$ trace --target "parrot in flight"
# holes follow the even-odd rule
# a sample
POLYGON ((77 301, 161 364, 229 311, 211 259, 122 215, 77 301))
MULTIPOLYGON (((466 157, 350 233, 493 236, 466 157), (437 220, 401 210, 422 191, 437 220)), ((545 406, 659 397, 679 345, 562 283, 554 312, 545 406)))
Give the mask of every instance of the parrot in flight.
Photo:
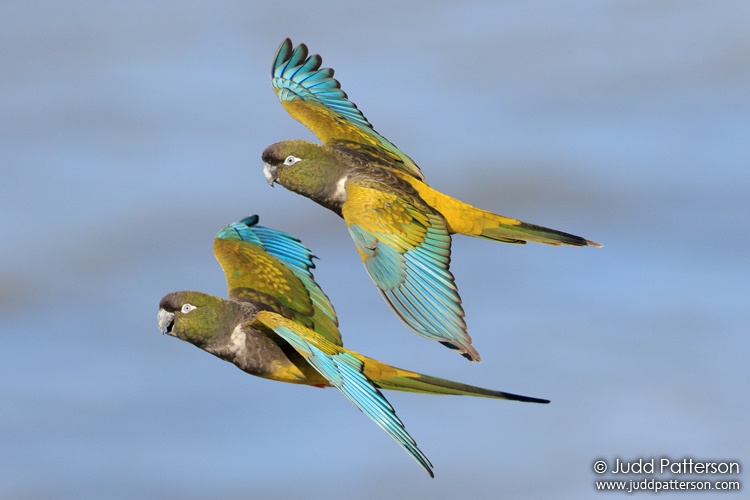
POLYGON ((581 237, 488 212, 448 196, 430 187, 415 162, 377 132, 340 87, 331 68, 321 68, 322 58, 317 54, 309 55, 305 43, 294 47, 287 37, 279 47, 272 64, 271 76, 273 89, 287 112, 307 127, 322 141, 323 145, 297 140, 282 141, 271 145, 262 153, 265 177, 271 186, 277 183, 326 207, 343 218, 368 273, 395 314, 414 332, 454 349, 471 361, 480 361, 480 356, 467 332, 465 315, 453 276, 449 269, 451 236, 455 233, 513 244, 533 242, 555 245, 589 246, 598 247, 602 245, 581 237))
POLYGON ((335 386, 359 409, 378 425, 433 477, 432 464, 420 449, 380 390, 386 389, 431 394, 467 395, 536 403, 550 403, 546 400, 486 389, 396 368, 343 347, 336 314, 328 298, 313 279, 313 254, 299 240, 285 233, 257 225, 258 217, 252 216, 224 227, 214 239, 214 253, 224 272, 228 286, 228 300, 195 291, 173 292, 162 298, 158 315, 158 325, 161 332, 188 342, 236 366, 247 373, 272 380, 318 387, 335 386))

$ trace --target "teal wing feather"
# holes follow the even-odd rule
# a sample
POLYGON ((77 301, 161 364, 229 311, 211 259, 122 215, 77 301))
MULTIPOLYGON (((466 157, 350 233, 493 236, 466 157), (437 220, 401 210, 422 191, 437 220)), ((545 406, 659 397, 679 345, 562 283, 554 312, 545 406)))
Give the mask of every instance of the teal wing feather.
POLYGON ((322 375, 335 387, 341 391, 352 403, 380 427, 433 477, 432 465, 405 428, 403 423, 396 414, 394 409, 378 389, 363 373, 364 363, 348 352, 329 343, 323 339, 310 336, 300 325, 281 320, 277 317, 268 318, 261 314, 260 320, 291 345, 322 375))
POLYGON ((314 256, 311 251, 296 238, 284 232, 257 225, 259 220, 257 214, 237 222, 231 223, 220 231, 216 238, 223 239, 235 239, 259 247, 276 259, 296 276, 303 285, 313 305, 313 312, 311 316, 314 330, 324 335, 330 340, 337 340, 337 345, 341 345, 341 337, 338 327, 338 319, 332 304, 326 295, 315 281, 312 271, 315 267, 313 260, 314 256))
POLYGON ((365 267, 386 301, 403 322, 418 334, 430 339, 439 341, 450 348, 456 349, 466 358, 475 361, 481 360, 479 354, 473 346, 467 331, 461 300, 452 274, 449 269, 451 237, 442 218, 432 213, 424 216, 425 224, 413 218, 404 231, 397 230, 372 218, 358 223, 347 219, 349 232, 361 254, 365 267))
POLYGON ((308 56, 308 47, 304 44, 293 47, 291 40, 287 38, 280 46, 274 58, 271 71, 272 85, 278 97, 290 115, 305 125, 327 146, 341 148, 357 154, 364 155, 371 161, 387 164, 421 180, 425 179, 419 168, 410 158, 377 132, 357 107, 340 87, 340 83, 333 77, 334 70, 330 68, 321 68, 322 58, 316 54, 308 56))

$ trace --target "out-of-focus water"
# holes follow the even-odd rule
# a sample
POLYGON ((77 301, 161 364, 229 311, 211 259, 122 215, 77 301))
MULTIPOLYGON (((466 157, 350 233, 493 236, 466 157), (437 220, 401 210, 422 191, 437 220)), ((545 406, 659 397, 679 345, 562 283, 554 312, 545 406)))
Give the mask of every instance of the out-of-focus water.
MULTIPOLYGON (((441 2, 384 2, 359 6, 320 2, 125 2, 8 2, 0 8, 0 498, 291 498, 499 498, 595 498, 593 461, 661 457, 741 461, 749 456, 748 342, 750 211, 750 6, 745 2, 441 2), (411 334, 389 313, 366 275, 340 219, 306 199, 264 183, 260 153, 272 141, 313 136, 284 113, 269 85, 271 55, 286 35, 318 52, 375 127, 419 163, 432 186, 484 208, 585 236, 605 244, 602 250, 503 245, 456 236, 452 267, 463 297, 469 330, 484 361, 472 365, 447 349, 411 334), (210 245, 222 225, 253 213, 260 213, 262 224, 294 233, 320 256, 316 276, 337 308, 347 346, 399 366, 489 387, 552 399, 550 406, 406 394, 386 394, 436 469, 433 481, 335 390, 319 390, 257 380, 187 344, 157 334, 158 299, 172 290, 195 289, 223 296, 226 286, 210 245)), ((746 480, 746 474, 711 479, 746 480)))

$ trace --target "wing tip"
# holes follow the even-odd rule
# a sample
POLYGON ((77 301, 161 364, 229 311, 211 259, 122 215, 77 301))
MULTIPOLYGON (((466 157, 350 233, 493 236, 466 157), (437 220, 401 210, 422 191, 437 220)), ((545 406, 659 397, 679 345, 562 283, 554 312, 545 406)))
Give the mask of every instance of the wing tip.
POLYGON ((432 479, 436 478, 435 477, 435 475, 432 466, 431 462, 429 467, 425 467, 425 469, 432 479))
POLYGON ((259 220, 259 215, 255 214, 254 214, 240 220, 239 223, 245 225, 249 227, 252 227, 258 224, 259 220))
POLYGON ((281 43, 277 49, 273 60, 271 72, 272 78, 276 68, 284 61, 288 59, 293 51, 293 44, 290 38, 286 37, 281 43))
POLYGON ((481 362, 481 356, 471 343, 471 339, 469 339, 469 344, 459 345, 446 341, 441 341, 440 343, 445 346, 453 350, 458 351, 460 355, 471 362, 481 362))
POLYGON ((285 47, 290 48, 294 45, 290 37, 286 37, 281 43, 278 49, 277 48, 277 53, 281 51, 281 49, 285 47))

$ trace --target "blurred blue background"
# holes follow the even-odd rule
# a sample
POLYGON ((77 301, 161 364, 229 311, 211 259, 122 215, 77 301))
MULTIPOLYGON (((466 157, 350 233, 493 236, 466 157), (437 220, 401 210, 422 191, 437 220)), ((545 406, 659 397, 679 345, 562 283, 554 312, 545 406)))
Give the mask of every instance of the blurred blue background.
POLYGON ((750 449, 748 384, 750 243, 750 3, 738 1, 482 2, 396 2, 359 5, 325 2, 1 2, 0 7, 0 401, 0 498, 330 498, 596 498, 592 461, 657 457, 747 461, 750 449), (270 58, 286 35, 318 52, 374 126, 419 163, 432 186, 484 208, 603 242, 602 250, 504 245, 462 237, 454 238, 452 267, 464 301, 470 333, 484 360, 476 365, 407 331, 388 310, 363 269, 341 220, 324 209, 263 179, 260 152, 273 141, 314 136, 285 113, 269 86, 270 58), (434 481, 335 390, 320 390, 258 380, 184 342, 157 333, 157 304, 164 294, 185 288, 225 295, 224 275, 212 255, 212 238, 223 225, 255 212, 263 224, 298 235, 320 258, 316 276, 338 310, 346 346, 404 368, 552 400, 548 407, 479 399, 387 393, 407 428, 436 467, 434 481))

